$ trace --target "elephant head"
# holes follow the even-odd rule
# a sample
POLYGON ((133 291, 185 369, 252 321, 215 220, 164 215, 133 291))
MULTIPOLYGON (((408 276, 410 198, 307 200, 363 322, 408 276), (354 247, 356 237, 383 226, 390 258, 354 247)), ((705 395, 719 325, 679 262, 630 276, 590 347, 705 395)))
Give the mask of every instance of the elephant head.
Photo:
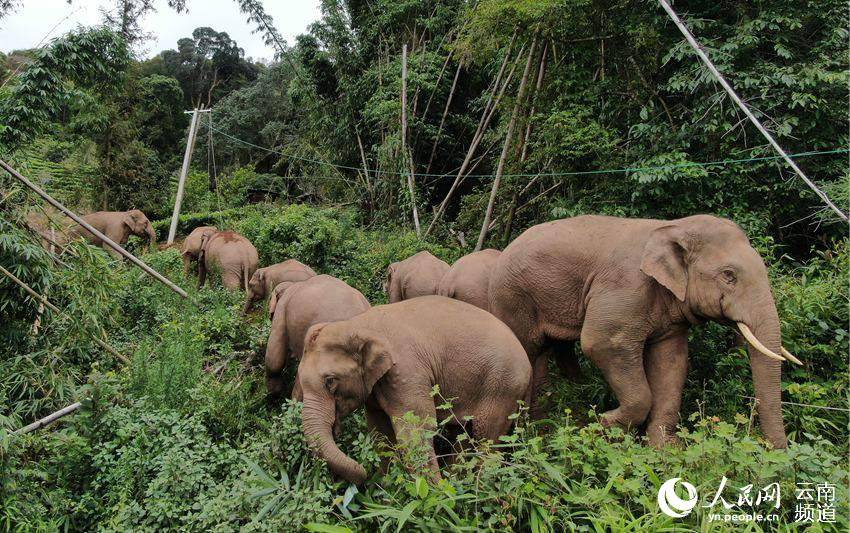
POLYGON ((278 303, 287 289, 291 286, 299 282, 291 281, 286 281, 278 284, 272 291, 268 304, 269 319, 272 319, 278 306, 278 303))
POLYGON ((384 283, 383 288, 388 298, 388 302, 392 303, 397 302, 402 300, 401 289, 401 280, 395 280, 393 279, 396 274, 395 270, 398 263, 393 263, 388 266, 384 283))
POLYGON ((261 268, 256 270, 251 277, 248 282, 246 301, 243 308, 243 313, 248 313, 255 302, 262 299, 266 296, 266 270, 261 268))
POLYGON ((352 483, 361 484, 367 477, 365 469, 339 449, 334 440, 334 435, 338 434, 340 420, 364 403, 375 385, 394 365, 386 340, 376 335, 353 331, 347 322, 315 324, 306 334, 304 353, 298 371, 298 378, 303 392, 303 432, 313 450, 327 462, 332 472, 352 483))
POLYGON ((147 236, 151 247, 156 244, 156 234, 149 220, 142 211, 136 209, 125 212, 123 222, 129 229, 131 234, 141 237, 147 236))
POLYGON ((692 322, 709 319, 728 324, 736 324, 747 340, 751 368, 761 427, 765 435, 776 448, 786 448, 787 441, 782 418, 780 400, 781 362, 786 359, 800 364, 781 344, 780 322, 769 282, 766 266, 741 229, 729 220, 701 215, 678 220, 653 230, 643 250, 641 270, 671 292, 683 314, 692 322))

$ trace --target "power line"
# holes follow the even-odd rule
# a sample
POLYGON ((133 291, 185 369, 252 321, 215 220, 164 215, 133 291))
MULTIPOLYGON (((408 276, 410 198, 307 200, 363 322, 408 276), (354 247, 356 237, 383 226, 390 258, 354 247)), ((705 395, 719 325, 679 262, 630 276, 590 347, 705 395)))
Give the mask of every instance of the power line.
MULTIPOLYGON (((785 158, 781 155, 719 160, 704 162, 690 162, 666 165, 616 168, 585 171, 558 172, 546 173, 527 173, 503 174, 503 178, 561 177, 574 176, 625 173, 666 170, 684 168, 719 166, 752 162, 783 160, 785 158)), ((384 170, 368 170, 358 167, 339 165, 322 161, 298 156, 262 146, 240 139, 214 127, 208 126, 215 132, 241 144, 291 159, 332 167, 338 169, 366 172, 376 175, 406 176, 406 173, 384 170)), ((827 150, 801 152, 787 155, 791 158, 799 158, 846 153, 850 152, 850 149, 842 148, 827 150)), ((476 178, 494 178, 495 174, 470 174, 465 177, 476 178)), ((447 174, 431 173, 418 173, 417 177, 443 177, 447 174)))

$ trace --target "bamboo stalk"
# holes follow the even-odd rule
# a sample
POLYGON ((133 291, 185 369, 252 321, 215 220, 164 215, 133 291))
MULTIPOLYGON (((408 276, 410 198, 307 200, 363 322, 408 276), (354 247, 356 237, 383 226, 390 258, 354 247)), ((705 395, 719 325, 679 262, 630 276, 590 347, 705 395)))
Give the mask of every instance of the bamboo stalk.
POLYGON ((81 406, 81 402, 76 402, 45 417, 13 432, 14 434, 19 435, 25 434, 44 427, 61 418, 78 410, 81 406))
POLYGON ((525 131, 520 159, 520 162, 525 162, 528 150, 527 149, 531 131, 531 119, 534 114, 538 96, 542 88, 542 83, 545 75, 547 54, 548 52, 549 42, 547 41, 544 46, 541 56, 540 64, 538 70, 534 93, 527 118, 525 131))
MULTIPOLYGON (((401 141, 401 157, 407 159, 408 155, 406 146, 407 128, 407 93, 406 89, 407 75, 407 44, 405 43, 402 49, 402 86, 401 97, 402 101, 401 120, 402 124, 401 141)), ((421 237, 421 232, 415 194, 414 184, 412 155, 410 155, 409 163, 410 165, 410 171, 407 178, 408 187, 412 206, 412 213, 414 225, 417 236, 421 237)))
POLYGON ((459 62, 455 73, 451 87, 441 118, 436 136, 433 144, 428 163, 426 167, 426 174, 430 173, 431 168, 441 136, 444 127, 448 112, 452 102, 461 70, 462 64, 459 62))
POLYGON ((492 102, 494 110, 498 104, 499 100, 510 80, 513 72, 513 68, 499 94, 499 98, 494 101, 494 97, 510 57, 510 54, 517 36, 517 30, 515 29, 489 96, 482 113, 478 126, 463 162, 450 188, 445 197, 434 214, 434 217, 426 231, 424 236, 427 237, 437 223, 444 212, 447 205, 462 179, 482 138, 492 116, 490 112, 490 106, 492 102))
POLYGON ((535 34, 529 51, 523 75, 521 79, 516 101, 509 121, 502 150, 496 172, 480 233, 474 251, 480 251, 482 247, 487 234, 497 194, 510 146, 519 110, 525 96, 525 91, 531 66, 537 39, 535 34))

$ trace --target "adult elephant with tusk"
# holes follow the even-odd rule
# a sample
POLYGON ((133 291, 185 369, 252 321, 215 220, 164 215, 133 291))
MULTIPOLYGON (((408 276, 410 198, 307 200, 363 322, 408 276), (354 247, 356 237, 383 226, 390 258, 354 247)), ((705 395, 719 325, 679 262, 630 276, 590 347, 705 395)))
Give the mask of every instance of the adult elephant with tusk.
POLYGON ((294 259, 290 259, 267 267, 259 268, 255 271, 248 283, 247 297, 243 310, 244 314, 249 312, 255 303, 274 293, 274 289, 280 284, 287 282, 300 282, 316 276, 316 272, 308 266, 294 259))
POLYGON ((653 446, 674 440, 687 368, 688 328, 708 320, 737 326, 749 344, 750 363, 762 432, 776 449, 788 446, 780 406, 781 362, 800 362, 781 346, 780 323, 763 260, 751 246, 745 233, 731 221, 704 214, 671 221, 585 216, 550 222, 529 228, 504 250, 492 274, 489 290, 491 312, 508 324, 529 352, 534 370, 533 386, 536 394, 546 381, 545 353, 551 344, 580 340, 583 352, 600 368, 620 404, 602 417, 605 425, 637 426, 648 419, 647 433, 653 446))
MULTIPOLYGON (((137 209, 126 211, 101 211, 82 216, 83 220, 105 235, 110 239, 121 246, 125 246, 131 234, 136 236, 147 239, 149 248, 156 244, 156 234, 151 223, 144 213, 137 209)), ((120 257, 118 253, 106 246, 102 240, 89 232, 81 226, 75 225, 67 231, 70 239, 81 235, 91 244, 105 248, 114 255, 120 257)))
MULTIPOLYGON (((305 334, 310 327, 318 323, 326 323, 349 319, 369 309, 370 304, 363 294, 337 278, 327 275, 319 275, 300 282, 287 281, 277 286, 286 288, 276 300, 265 357, 267 391, 271 399, 279 398, 283 391, 283 381, 282 374, 289 358, 300 360, 303 352, 305 334)), ((300 401, 302 398, 297 376, 292 393, 292 398, 300 401)))
POLYGON ((424 444, 433 478, 439 477, 439 469, 431 437, 437 429, 437 421, 450 420, 454 430, 471 416, 471 432, 474 437, 496 440, 510 429, 518 401, 527 399, 531 368, 522 346, 510 330, 491 314, 463 302, 438 296, 425 296, 402 302, 375 307, 349 320, 314 326, 307 332, 303 357, 297 374, 303 391, 303 430, 309 444, 328 464, 332 472, 353 483, 362 483, 367 475, 363 467, 340 450, 333 438, 342 419, 365 403, 367 423, 390 441, 408 445, 424 444), (440 396, 432 395, 434 386, 439 386, 440 396), (451 405, 446 407, 444 398, 451 398, 451 405), (410 411, 416 418, 403 416, 410 411))

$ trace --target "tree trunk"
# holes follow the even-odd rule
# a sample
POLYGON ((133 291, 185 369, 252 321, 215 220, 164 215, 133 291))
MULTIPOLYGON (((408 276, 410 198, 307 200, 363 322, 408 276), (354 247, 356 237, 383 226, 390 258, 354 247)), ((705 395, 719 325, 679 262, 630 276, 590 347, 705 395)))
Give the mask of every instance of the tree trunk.
POLYGON ((540 63, 538 70, 534 93, 530 109, 527 118, 525 131, 520 158, 520 162, 526 162, 528 150, 527 148, 531 132, 531 120, 535 112, 536 103, 540 92, 542 88, 542 83, 544 78, 546 66, 546 61, 549 43, 547 41, 542 51, 540 63))
POLYGON ((496 172, 487 207, 479 236, 474 251, 479 251, 482 249, 487 233, 498 190, 512 139, 518 113, 524 99, 527 83, 537 39, 536 35, 531 44, 523 75, 521 79, 516 101, 514 105, 510 120, 508 124, 506 135, 496 172))
MULTIPOLYGON (((425 233, 425 238, 432 231, 447 206, 450 199, 464 175, 464 173, 469 165, 492 116, 489 112, 491 103, 493 104, 493 110, 497 106, 504 91, 500 91, 499 98, 493 100, 506 67, 517 35, 517 30, 515 29, 489 96, 482 113, 478 126, 463 162, 446 196, 441 203, 434 215, 433 219, 425 233)), ((511 77, 510 73, 504 87, 506 87, 511 77)))
POLYGON ((421 237, 421 232, 415 194, 414 184, 412 155, 408 154, 406 145, 407 129, 407 94, 406 90, 407 70, 407 45, 404 43, 402 53, 402 78, 401 103, 402 107, 401 112, 401 157, 407 160, 409 156, 410 171, 407 178, 407 182, 412 206, 412 215, 415 229, 417 236, 421 237))
POLYGON ((436 154, 437 147, 439 143, 442 132, 447 116, 450 107, 454 96, 462 64, 459 62, 455 73, 450 91, 441 118, 436 136, 433 144, 428 163, 426 167, 426 174, 430 173, 431 167, 436 154))

